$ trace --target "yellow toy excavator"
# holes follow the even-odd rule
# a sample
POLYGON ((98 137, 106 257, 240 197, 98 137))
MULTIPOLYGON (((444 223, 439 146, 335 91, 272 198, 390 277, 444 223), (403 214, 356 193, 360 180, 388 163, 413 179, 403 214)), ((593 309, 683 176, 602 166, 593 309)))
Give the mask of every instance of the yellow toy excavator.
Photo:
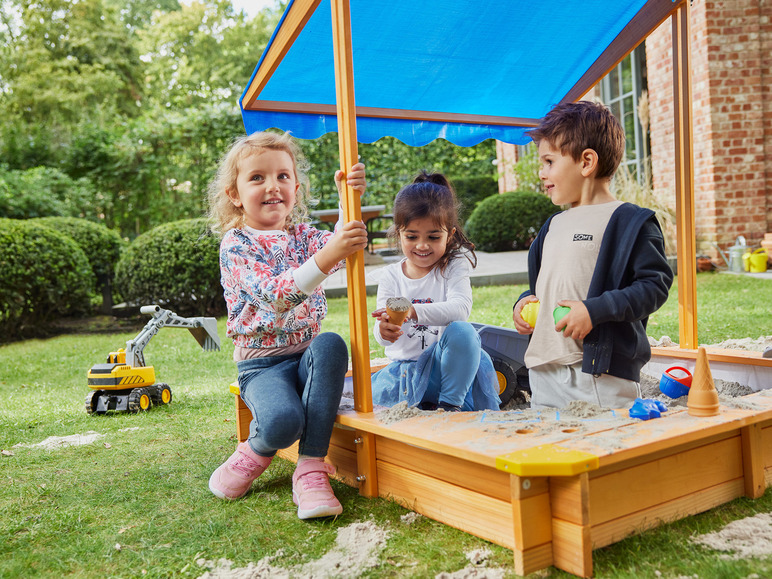
POLYGON ((109 410, 134 413, 148 410, 154 404, 168 404, 172 399, 172 391, 166 383, 156 383, 154 366, 146 366, 142 350, 162 326, 187 328, 204 350, 220 350, 220 344, 216 319, 207 317, 183 318, 156 305, 144 306, 140 310, 142 314, 151 314, 152 318, 134 339, 127 341, 126 346, 108 354, 107 363, 94 365, 88 372, 88 385, 92 390, 87 394, 85 405, 87 413, 103 414, 109 410))

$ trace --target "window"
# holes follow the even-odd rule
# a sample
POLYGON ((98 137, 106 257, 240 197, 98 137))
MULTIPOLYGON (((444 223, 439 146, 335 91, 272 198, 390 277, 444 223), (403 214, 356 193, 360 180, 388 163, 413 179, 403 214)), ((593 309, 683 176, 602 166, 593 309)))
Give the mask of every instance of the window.
MULTIPOLYGON (((635 175, 640 182, 648 173, 646 166, 649 148, 648 135, 644 133, 639 116, 639 100, 643 91, 647 89, 645 46, 642 44, 624 59, 605 77, 601 80, 600 87, 602 101, 606 104, 621 123, 626 135, 626 149, 622 164, 626 166, 631 175, 635 175)), ((649 119, 643 119, 647 127, 649 119)))

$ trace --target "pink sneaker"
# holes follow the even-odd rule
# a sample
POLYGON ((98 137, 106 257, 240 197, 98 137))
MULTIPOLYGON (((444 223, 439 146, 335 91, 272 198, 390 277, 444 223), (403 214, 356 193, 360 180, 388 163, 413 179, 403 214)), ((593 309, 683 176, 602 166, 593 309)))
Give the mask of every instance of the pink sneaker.
POLYGON ((219 467, 214 471, 209 480, 209 488, 214 495, 223 499, 234 499, 242 497, 250 489, 252 482, 262 474, 272 461, 273 457, 262 457, 253 452, 246 442, 242 442, 237 447, 236 451, 219 467))
POLYGON ((305 460, 297 466, 292 478, 293 484, 293 501, 298 507, 298 517, 302 519, 338 515, 342 513, 342 506, 332 491, 329 481, 328 474, 335 474, 335 468, 321 460, 305 460))

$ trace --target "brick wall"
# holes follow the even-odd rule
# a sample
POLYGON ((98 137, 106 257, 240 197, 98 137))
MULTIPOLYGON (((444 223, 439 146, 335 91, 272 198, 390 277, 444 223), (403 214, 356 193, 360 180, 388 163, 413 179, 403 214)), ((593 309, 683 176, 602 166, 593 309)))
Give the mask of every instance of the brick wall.
POLYGON ((498 183, 499 193, 517 190, 517 176, 514 169, 518 159, 518 155, 517 146, 509 143, 506 143, 496 140, 497 163, 498 183))
MULTIPOLYGON (((694 129, 695 221, 698 253, 719 256, 712 244, 716 243, 724 249, 733 244, 737 236, 744 235, 750 244, 758 244, 766 231, 772 231, 772 35, 772 3, 768 0, 727 0, 722 2, 695 2, 691 10, 692 106, 694 129)), ((668 20, 646 40, 651 122, 652 166, 655 192, 664 200, 674 203, 671 25, 668 20)))

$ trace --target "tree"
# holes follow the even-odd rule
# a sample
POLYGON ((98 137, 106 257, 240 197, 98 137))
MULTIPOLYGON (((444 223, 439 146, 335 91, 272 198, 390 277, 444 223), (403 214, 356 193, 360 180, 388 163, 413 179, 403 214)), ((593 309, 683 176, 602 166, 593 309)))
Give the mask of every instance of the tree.
POLYGON ((249 79, 253 69, 275 26, 276 16, 268 9, 249 21, 243 13, 236 14, 229 0, 210 0, 205 2, 194 1, 173 12, 156 12, 150 25, 139 33, 142 58, 147 64, 147 88, 148 102, 152 107, 180 110, 206 103, 215 104, 223 102, 235 103, 249 79))
POLYGON ((12 37, 9 49, 14 54, 24 54, 24 59, 4 60, 0 74, 8 88, 3 94, 4 113, 17 116, 30 123, 50 123, 54 119, 72 123, 85 118, 94 118, 95 112, 118 113, 130 116, 137 115, 137 103, 141 100, 143 87, 141 66, 138 53, 131 43, 129 33, 121 23, 115 10, 106 8, 100 0, 82 0, 75 2, 64 0, 43 0, 33 3, 23 3, 20 13, 22 25, 18 34, 12 37))
MULTIPOLYGON (((390 208, 398 191, 409 182, 421 169, 443 172, 453 181, 473 177, 488 177, 494 181, 495 169, 492 161, 496 159, 495 142, 489 139, 473 147, 460 147, 440 138, 422 147, 411 147, 392 137, 385 137, 371 144, 361 144, 358 148, 360 159, 367 167, 368 188, 362 200, 362 204, 383 204, 390 208)), ((336 190, 333 179, 334 171, 339 168, 339 158, 337 134, 330 133, 314 140, 301 140, 300 144, 310 164, 309 177, 313 196, 319 199, 319 208, 335 208, 338 203, 336 190)))
POLYGON ((4 161, 13 169, 22 169, 44 164, 55 165, 60 150, 69 144, 74 127, 85 120, 113 124, 117 118, 137 117, 143 92, 142 65, 128 29, 122 24, 116 10, 105 7, 101 0, 42 0, 31 3, 5 0, 3 4, 3 58, 0 62, 0 113, 3 119, 2 148, 4 161), (11 57, 24 54, 24 58, 11 57))

